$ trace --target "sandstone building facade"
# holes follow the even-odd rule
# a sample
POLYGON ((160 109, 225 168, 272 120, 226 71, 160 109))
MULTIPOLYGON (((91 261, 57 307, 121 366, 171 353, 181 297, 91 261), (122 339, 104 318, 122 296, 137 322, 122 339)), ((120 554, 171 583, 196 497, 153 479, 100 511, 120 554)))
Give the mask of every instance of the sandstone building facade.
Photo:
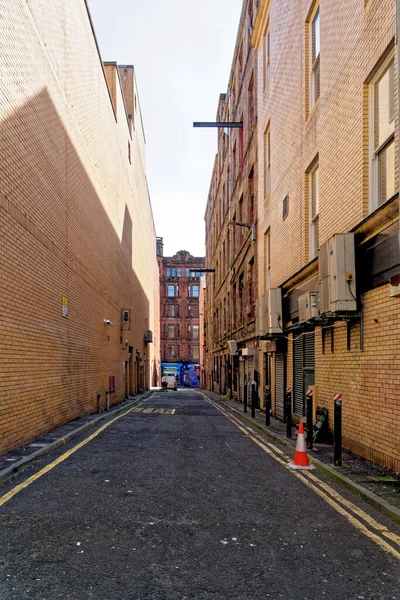
POLYGON ((256 242, 254 233, 257 220, 257 172, 256 65, 256 54, 250 43, 255 16, 255 2, 245 2, 243 6, 227 92, 220 96, 216 118, 216 122, 228 122, 232 124, 232 128, 218 128, 218 153, 215 160, 205 215, 206 239, 206 266, 216 272, 207 275, 205 322, 206 337, 205 344, 206 380, 207 387, 224 394, 228 391, 243 402, 244 384, 254 380, 256 341, 256 328, 255 311, 257 274, 255 260, 256 242), (242 351, 240 356, 231 353, 229 342, 233 338, 242 351))
POLYGON ((188 252, 183 250, 170 257, 163 256, 163 238, 157 238, 157 255, 160 267, 160 321, 161 343, 161 363, 162 373, 174 374, 178 385, 194 387, 199 387, 200 383, 201 340, 200 325, 201 318, 199 304, 201 293, 201 277, 205 262, 203 257, 194 257, 188 252))
MULTIPOLYGON (((306 0, 296 3, 285 0, 260 0, 251 8, 247 0, 243 4, 242 21, 256 10, 250 41, 257 55, 255 72, 257 133, 256 234, 254 257, 256 287, 254 357, 258 395, 263 403, 266 384, 272 389, 272 410, 277 419, 304 419, 306 390, 314 391, 314 404, 329 409, 329 428, 333 430, 334 394, 342 394, 343 444, 355 452, 395 470, 400 471, 400 405, 398 389, 400 374, 400 260, 398 236, 398 116, 397 65, 395 41, 395 3, 390 0, 346 1, 306 0), (285 389, 292 389, 291 415, 284 408, 285 389)), ((249 355, 230 318, 228 332, 238 343, 238 360, 244 365, 243 350, 249 355)), ((207 230, 207 262, 210 255, 211 233, 215 219, 212 215, 207 230)), ((243 41, 239 32, 234 58, 235 65, 243 41)), ((233 258, 227 268, 231 282, 235 281, 233 258)), ((208 333, 207 351, 219 338, 208 333)), ((232 190, 227 201, 234 211, 236 198, 232 190)), ((231 285, 232 311, 238 298, 231 285)))
POLYGON ((145 139, 133 66, 119 66, 114 63, 102 63, 85 0, 28 1, 12 0, 2 7, 2 26, 14 32, 12 38, 4 35, 0 41, 0 150, 2 158, 0 185, 0 238, 2 258, 0 262, 0 401, 2 416, 0 427, 0 450, 28 442, 62 423, 121 401, 126 397, 150 386, 159 370, 158 273, 155 230, 145 174, 145 139))

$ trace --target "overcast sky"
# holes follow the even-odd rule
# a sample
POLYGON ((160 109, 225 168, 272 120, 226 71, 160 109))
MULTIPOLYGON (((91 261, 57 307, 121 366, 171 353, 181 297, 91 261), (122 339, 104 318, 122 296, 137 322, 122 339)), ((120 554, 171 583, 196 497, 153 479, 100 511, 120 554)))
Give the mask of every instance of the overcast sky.
POLYGON ((217 129, 193 129, 193 121, 215 121, 219 95, 226 92, 243 0, 111 0, 87 0, 103 60, 135 65, 146 138, 146 168, 157 235, 164 238, 164 255, 168 256, 184 249, 196 256, 204 256, 204 215, 214 158, 217 150, 217 129))

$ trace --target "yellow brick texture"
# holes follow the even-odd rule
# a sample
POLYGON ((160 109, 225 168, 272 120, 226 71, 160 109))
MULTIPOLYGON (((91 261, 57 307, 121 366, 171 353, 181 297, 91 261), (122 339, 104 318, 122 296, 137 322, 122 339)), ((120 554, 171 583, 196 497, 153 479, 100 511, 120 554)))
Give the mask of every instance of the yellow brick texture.
POLYGON ((97 409, 97 394, 101 392, 103 405, 110 375, 116 376, 116 393, 111 395, 111 404, 121 401, 127 394, 149 386, 159 361, 159 339, 154 346, 144 344, 143 335, 146 329, 155 329, 154 315, 159 305, 155 284, 158 280, 154 225, 144 172, 143 133, 139 124, 137 133, 130 129, 117 77, 114 90, 116 113, 113 108, 84 0, 27 1, 11 0, 2 9, 2 36, 0 40, 0 69, 2 82, 0 100, 0 263, 0 404, 3 417, 0 423, 0 451, 31 440, 60 424, 97 409), (120 338, 121 308, 132 308, 132 328, 120 338), (62 317, 62 296, 68 299, 68 317, 62 317), (126 361, 131 384, 127 387, 123 365, 126 361), (104 318, 112 321, 114 326, 104 326, 104 318), (143 361, 136 361, 136 351, 140 352, 143 361), (131 146, 131 163, 128 158, 128 142, 131 146), (129 348, 134 350, 129 360, 129 348))

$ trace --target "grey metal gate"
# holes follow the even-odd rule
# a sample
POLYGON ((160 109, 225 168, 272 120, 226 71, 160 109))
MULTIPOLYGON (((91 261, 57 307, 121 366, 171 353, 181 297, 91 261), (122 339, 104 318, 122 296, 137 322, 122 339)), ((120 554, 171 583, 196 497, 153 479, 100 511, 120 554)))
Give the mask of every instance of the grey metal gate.
POLYGON ((315 381, 315 335, 314 331, 310 331, 298 336, 293 343, 293 410, 296 415, 301 417, 305 415, 305 394, 309 385, 314 385, 315 381))

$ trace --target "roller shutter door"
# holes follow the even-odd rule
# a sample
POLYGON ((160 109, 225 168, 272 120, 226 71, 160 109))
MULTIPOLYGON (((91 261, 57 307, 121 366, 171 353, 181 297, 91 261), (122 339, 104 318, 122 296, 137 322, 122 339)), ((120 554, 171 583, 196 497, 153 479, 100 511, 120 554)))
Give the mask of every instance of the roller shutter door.
POLYGON ((294 340, 293 345, 293 380, 294 384, 293 395, 293 409, 295 414, 300 417, 305 416, 305 392, 309 385, 314 385, 315 381, 315 333, 312 331, 304 333, 294 340))
POLYGON ((284 405, 285 383, 285 360, 283 354, 276 354, 275 357, 275 417, 280 420, 284 421, 284 405))

